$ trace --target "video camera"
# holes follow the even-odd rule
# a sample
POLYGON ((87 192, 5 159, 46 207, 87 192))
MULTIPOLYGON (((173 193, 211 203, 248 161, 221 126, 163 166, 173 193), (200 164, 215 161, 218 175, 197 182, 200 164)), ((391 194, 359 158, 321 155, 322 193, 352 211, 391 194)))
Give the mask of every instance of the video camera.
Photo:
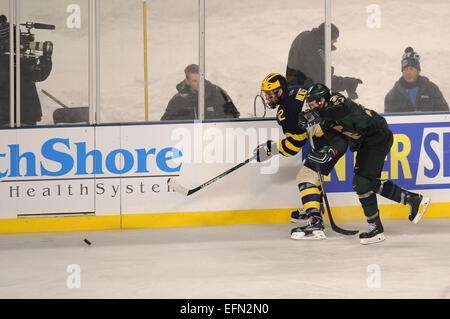
MULTIPOLYGON (((32 29, 55 30, 55 26, 54 25, 39 23, 27 22, 19 25, 26 27, 26 31, 20 31, 20 52, 21 58, 28 59, 36 59, 40 56, 44 56, 51 57, 53 50, 53 44, 51 41, 47 41, 41 42, 35 41, 35 35, 31 31, 32 29)), ((0 19, 0 55, 9 55, 10 51, 9 44, 9 31, 10 23, 8 23, 5 16, 1 14, 0 19)))

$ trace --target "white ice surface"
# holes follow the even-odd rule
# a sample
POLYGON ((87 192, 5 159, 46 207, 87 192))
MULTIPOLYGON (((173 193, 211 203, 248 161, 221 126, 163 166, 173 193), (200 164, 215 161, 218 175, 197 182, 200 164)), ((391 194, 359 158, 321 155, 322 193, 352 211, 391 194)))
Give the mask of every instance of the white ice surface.
MULTIPOLYGON (((0 298, 228 298, 236 299, 247 298, 293 299, 312 298, 450 298, 450 218, 423 219, 419 225, 415 225, 404 219, 384 221, 386 242, 365 246, 360 245, 357 237, 345 237, 326 229, 327 239, 322 241, 295 241, 288 238, 292 224, 269 224, 101 231, 42 233, 0 235, 0 298), (66 271, 70 264, 79 264, 81 272, 81 287, 69 289, 66 284, 66 279, 73 274, 66 271), (374 275, 371 270, 379 266, 380 288, 369 288, 367 283, 374 275), (93 244, 89 246, 82 242, 83 238, 88 238, 93 244)), ((364 221, 339 222, 341 227, 363 229, 367 226, 364 221)))

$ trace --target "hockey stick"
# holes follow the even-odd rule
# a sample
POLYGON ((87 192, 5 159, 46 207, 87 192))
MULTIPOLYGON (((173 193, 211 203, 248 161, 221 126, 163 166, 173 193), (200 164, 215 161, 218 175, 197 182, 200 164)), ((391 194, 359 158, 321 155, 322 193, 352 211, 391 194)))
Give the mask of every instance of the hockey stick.
MULTIPOLYGON (((356 230, 349 230, 343 229, 337 226, 335 223, 331 213, 330 207, 326 193, 322 175, 320 172, 320 165, 316 163, 316 171, 318 175, 320 182, 327 212, 332 230, 338 233, 345 235, 355 235, 360 231, 356 230)), ((312 150, 315 150, 312 136, 310 131, 310 127, 307 127, 307 132, 309 140, 311 147, 312 150)))
POLYGON ((58 104, 64 108, 68 108, 69 107, 57 99, 52 95, 48 92, 43 89, 41 89, 41 92, 48 96, 51 99, 58 104))
POLYGON ((245 165, 251 161, 256 158, 256 156, 252 156, 254 157, 249 158, 235 166, 231 168, 217 176, 195 188, 189 189, 185 187, 180 184, 175 180, 171 178, 169 178, 167 182, 169 186, 177 192, 182 194, 186 196, 188 196, 194 193, 215 182, 225 176, 245 165))

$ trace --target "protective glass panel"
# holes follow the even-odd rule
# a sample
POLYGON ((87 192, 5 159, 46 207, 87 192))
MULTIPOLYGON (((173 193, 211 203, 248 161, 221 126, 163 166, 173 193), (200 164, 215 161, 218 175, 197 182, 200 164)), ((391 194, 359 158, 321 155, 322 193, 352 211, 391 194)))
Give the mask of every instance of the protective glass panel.
POLYGON ((448 111, 448 100, 450 96, 450 77, 447 71, 449 62, 447 58, 450 48, 448 37, 450 30, 450 22, 447 16, 450 9, 450 1, 444 0, 422 1, 418 0, 400 1, 381 0, 376 2, 365 0, 352 1, 336 0, 332 2, 332 20, 339 27, 340 35, 337 45, 338 49, 333 55, 334 74, 340 77, 340 88, 346 93, 355 92, 358 97, 357 101, 369 108, 381 113, 429 112, 448 111))
POLYGON ((0 71, 0 127, 10 127, 10 97, 9 99, 10 91, 10 52, 9 40, 9 0, 1 0, 0 3, 0 71))
POLYGON ((145 2, 136 0, 110 0, 100 2, 101 33, 100 38, 100 75, 101 119, 102 123, 113 122, 158 121, 165 115, 166 120, 185 119, 194 119, 194 113, 185 114, 184 110, 177 110, 167 109, 169 102, 178 92, 185 77, 184 70, 188 64, 198 63, 198 0, 158 0, 145 2), (145 67, 145 57, 147 57, 148 86, 146 89, 145 67), (144 37, 144 29, 148 36, 144 37), (147 28, 143 29, 146 22, 147 28))
POLYGON ((20 115, 22 126, 33 125, 50 125, 57 123, 87 122, 87 118, 83 117, 73 119, 74 113, 80 112, 79 108, 84 106, 87 115, 88 95, 88 0, 74 2, 67 0, 50 0, 43 2, 31 0, 20 0, 21 57, 21 111, 20 115))
MULTIPOLYGON (((324 5, 323 1, 295 0, 279 0, 276 5, 266 5, 257 0, 244 1, 234 0, 227 1, 207 0, 206 5, 206 79, 226 92, 238 112, 240 118, 265 117, 274 117, 277 110, 264 107, 264 95, 260 97, 260 88, 262 80, 270 73, 279 73, 286 76, 287 67, 289 67, 290 84, 312 84, 311 80, 319 75, 323 77, 324 71, 323 56, 323 33, 317 32, 317 28, 324 20, 324 5), (301 38, 296 40, 301 33, 301 38)), ((211 108, 211 117, 217 118, 232 117, 237 115, 230 104, 219 103, 220 97, 211 100, 210 105, 206 96, 206 111, 211 108)))

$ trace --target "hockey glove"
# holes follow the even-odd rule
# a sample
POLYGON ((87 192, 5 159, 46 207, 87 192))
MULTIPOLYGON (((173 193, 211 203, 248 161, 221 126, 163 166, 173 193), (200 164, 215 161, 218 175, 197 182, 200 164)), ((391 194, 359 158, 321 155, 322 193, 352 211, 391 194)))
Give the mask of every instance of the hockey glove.
POLYGON ((299 114, 298 125, 300 128, 305 129, 308 127, 308 120, 305 118, 304 113, 305 112, 300 112, 299 114))
POLYGON ((269 159, 274 155, 278 154, 278 150, 277 145, 276 143, 270 140, 268 140, 268 141, 259 145, 255 148, 254 153, 256 157, 257 162, 261 162, 265 161, 269 159))
POLYGON ((338 153, 338 151, 329 146, 324 146, 321 150, 317 151, 312 151, 307 155, 307 159, 314 163, 321 164, 327 163, 328 162, 332 160, 338 153))
POLYGON ((303 129, 307 129, 307 128, 320 123, 321 121, 320 115, 317 110, 313 109, 311 109, 311 110, 299 113, 299 127, 303 129))

